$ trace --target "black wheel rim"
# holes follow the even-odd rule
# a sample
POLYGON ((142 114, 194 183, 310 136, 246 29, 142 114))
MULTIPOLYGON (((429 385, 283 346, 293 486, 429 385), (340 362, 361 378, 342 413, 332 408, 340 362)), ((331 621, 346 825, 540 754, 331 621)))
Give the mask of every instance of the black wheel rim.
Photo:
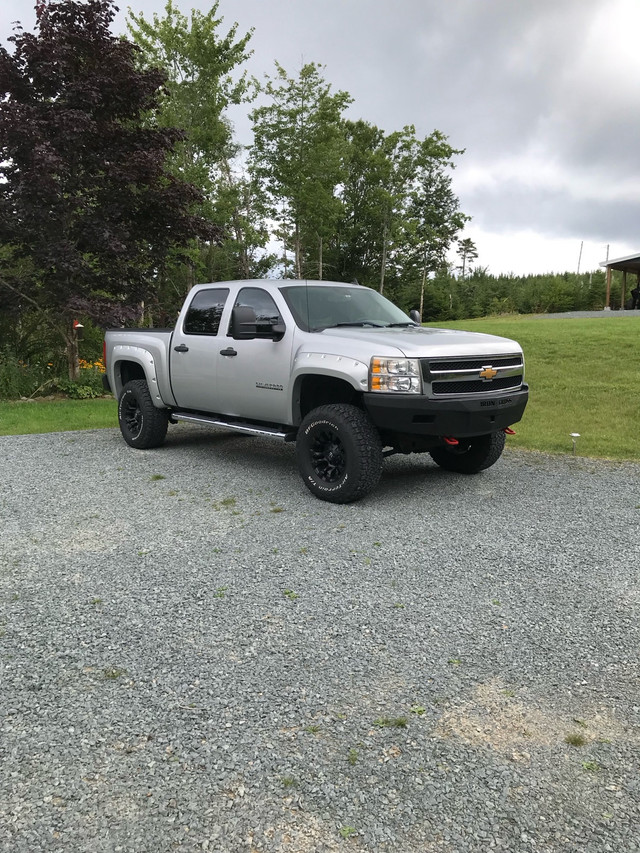
POLYGON ((333 430, 322 430, 314 437, 311 447, 311 460, 313 469, 318 479, 328 483, 335 483, 343 477, 346 469, 346 461, 344 447, 338 435, 333 430))
POLYGON ((136 437, 140 433, 142 426, 142 413, 137 401, 134 399, 124 400, 122 408, 122 416, 126 428, 132 437, 136 437))

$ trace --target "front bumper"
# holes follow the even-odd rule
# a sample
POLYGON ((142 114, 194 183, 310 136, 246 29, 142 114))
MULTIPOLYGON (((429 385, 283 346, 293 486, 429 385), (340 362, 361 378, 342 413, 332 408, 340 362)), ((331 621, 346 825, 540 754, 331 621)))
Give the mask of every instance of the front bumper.
POLYGON ((364 394, 364 406, 373 422, 380 431, 404 434, 462 437, 487 434, 507 427, 521 419, 528 400, 528 385, 523 385, 521 389, 490 397, 486 395, 452 399, 432 399, 408 395, 369 393, 364 394))

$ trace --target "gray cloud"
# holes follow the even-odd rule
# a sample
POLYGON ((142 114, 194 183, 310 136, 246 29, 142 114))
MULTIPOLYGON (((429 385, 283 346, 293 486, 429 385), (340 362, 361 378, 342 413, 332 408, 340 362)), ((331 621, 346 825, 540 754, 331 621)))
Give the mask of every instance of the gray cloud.
POLYGON ((506 234, 530 228, 533 221, 538 232, 544 236, 569 237, 606 242, 609 234, 615 234, 618 241, 639 242, 638 224, 640 220, 640 197, 637 201, 605 200, 596 201, 577 197, 557 190, 531 188, 512 183, 507 191, 502 187, 477 193, 470 193, 464 196, 465 209, 475 209, 474 223, 481 228, 500 231, 506 234))
MULTIPOLYGON (((398 0, 393 4, 352 0, 221 0, 220 7, 226 26, 237 20, 241 34, 255 26, 250 72, 259 77, 272 70, 276 59, 292 74, 307 60, 326 64, 326 77, 335 87, 349 91, 355 100, 350 113, 392 131, 412 122, 423 136, 436 128, 447 134, 454 146, 467 149, 460 161, 460 171, 494 169, 487 189, 460 190, 461 204, 479 226, 493 233, 521 228, 549 235, 634 241, 639 208, 629 201, 598 200, 601 185, 638 174, 640 115, 628 77, 634 69, 609 69, 608 76, 600 74, 601 59, 615 57, 618 45, 597 44, 594 29, 598 16, 612 9, 612 0, 541 0, 534 2, 459 0, 398 0), (527 164, 533 151, 540 162, 553 162, 563 186, 536 185, 535 173, 500 178, 499 163, 522 161, 522 172, 536 168, 527 164), (572 188, 580 179, 587 201, 572 188), (592 174, 592 192, 584 190, 592 174)), ((3 0, 0 10, 0 34, 8 35, 8 22, 20 18, 29 29, 33 23, 32 0, 3 0)), ((232 116, 241 141, 249 142, 250 128, 246 113, 237 109, 232 116)), ((164 0, 133 0, 134 11, 163 14, 164 0)), ((192 6, 207 10, 207 0, 173 0, 187 15, 192 6)), ((124 10, 118 17, 119 30, 124 30, 124 10)))

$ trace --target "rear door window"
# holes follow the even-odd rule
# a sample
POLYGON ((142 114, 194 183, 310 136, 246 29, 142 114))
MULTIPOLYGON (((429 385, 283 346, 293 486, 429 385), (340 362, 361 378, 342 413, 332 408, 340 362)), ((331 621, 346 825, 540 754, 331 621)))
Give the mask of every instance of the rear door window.
POLYGON ((214 288, 200 291, 195 295, 187 312, 183 326, 183 333, 187 335, 207 335, 214 336, 218 334, 223 309, 229 293, 229 288, 214 288))

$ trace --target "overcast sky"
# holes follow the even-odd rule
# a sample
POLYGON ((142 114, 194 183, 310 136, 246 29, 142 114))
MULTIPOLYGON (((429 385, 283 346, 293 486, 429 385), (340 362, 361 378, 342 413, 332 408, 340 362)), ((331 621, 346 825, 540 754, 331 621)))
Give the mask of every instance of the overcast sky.
MULTIPOLYGON (((465 149, 452 178, 463 211, 473 217, 465 232, 478 245, 478 263, 494 273, 513 271, 519 273, 577 270, 582 241, 581 271, 596 269, 608 250, 612 258, 640 251, 640 47, 636 38, 640 28, 640 0, 396 0, 392 3, 375 0, 220 0, 219 12, 224 18, 223 33, 236 20, 241 34, 254 27, 250 72, 260 78, 273 70, 274 59, 294 75, 303 62, 315 61, 326 65, 325 76, 335 89, 346 89, 354 99, 349 116, 368 120, 389 132, 413 123, 422 137, 436 128, 446 134, 454 147, 465 149)), ((34 26, 33 0, 0 0, 0 34, 4 41, 16 19, 28 30, 34 26)), ((153 12, 163 13, 164 0, 138 0, 130 7, 151 19, 153 12)), ((250 142, 250 124, 240 113, 232 115, 240 141, 250 142)), ((212 5, 206 0, 173 0, 186 15, 193 7, 206 11, 212 5)), ((121 2, 115 30, 124 33, 127 4, 121 2)))

